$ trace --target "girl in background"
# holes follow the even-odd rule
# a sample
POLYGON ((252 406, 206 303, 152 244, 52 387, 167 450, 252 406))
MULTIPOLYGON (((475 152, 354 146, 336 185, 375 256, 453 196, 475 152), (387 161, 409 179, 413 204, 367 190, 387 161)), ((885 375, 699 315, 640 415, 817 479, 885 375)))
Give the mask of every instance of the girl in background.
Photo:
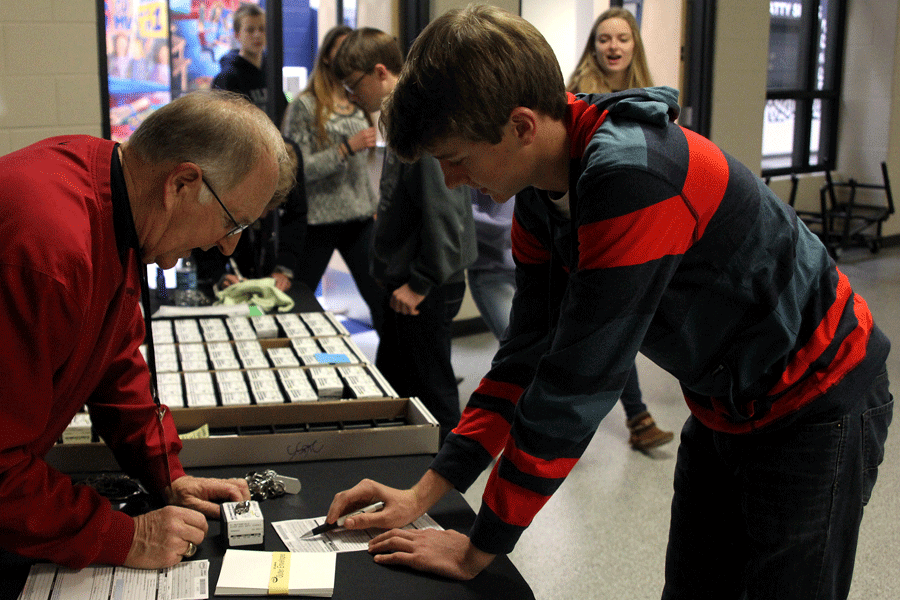
POLYGON ((372 319, 373 328, 380 333, 382 322, 382 291, 370 273, 370 256, 377 199, 370 182, 366 149, 375 147, 376 133, 369 114, 349 101, 346 91, 332 71, 331 63, 341 44, 352 29, 342 25, 333 28, 327 32, 321 46, 307 87, 288 107, 284 117, 283 134, 297 143, 302 152, 308 205, 308 224, 303 254, 296 278, 315 291, 333 253, 337 249, 348 267, 360 294, 368 306, 372 319))
POLYGON ((567 89, 573 93, 606 93, 641 87, 649 87, 653 85, 637 22, 630 12, 620 7, 613 7, 601 14, 594 23, 584 51, 575 70, 571 75, 567 89))

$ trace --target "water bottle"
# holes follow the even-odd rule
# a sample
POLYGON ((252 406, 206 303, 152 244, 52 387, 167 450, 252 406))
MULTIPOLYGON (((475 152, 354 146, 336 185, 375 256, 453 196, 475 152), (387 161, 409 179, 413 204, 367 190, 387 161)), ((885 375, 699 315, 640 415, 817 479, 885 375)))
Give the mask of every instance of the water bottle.
POLYGON ((157 266, 156 281, 156 295, 158 299, 163 300, 168 300, 168 291, 166 286, 165 273, 162 268, 157 266))
POLYGON ((191 306, 197 304, 197 272, 195 260, 191 255, 182 259, 176 270, 176 288, 174 296, 175 304, 181 306, 191 306))

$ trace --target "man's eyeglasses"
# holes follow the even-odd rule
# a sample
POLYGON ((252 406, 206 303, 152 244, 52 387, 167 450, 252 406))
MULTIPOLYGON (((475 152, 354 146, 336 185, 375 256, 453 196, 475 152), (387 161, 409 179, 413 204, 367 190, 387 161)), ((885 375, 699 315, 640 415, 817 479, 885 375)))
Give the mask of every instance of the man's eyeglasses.
POLYGON ((223 209, 234 224, 234 227, 227 233, 225 237, 230 237, 238 234, 248 227, 249 227, 249 224, 239 224, 220 199, 216 193, 206 180, 204 175, 202 177, 202 181, 206 186, 223 209))
POLYGON ((355 89, 361 81, 369 72, 364 72, 351 84, 342 84, 347 93, 351 95, 356 95, 355 89))

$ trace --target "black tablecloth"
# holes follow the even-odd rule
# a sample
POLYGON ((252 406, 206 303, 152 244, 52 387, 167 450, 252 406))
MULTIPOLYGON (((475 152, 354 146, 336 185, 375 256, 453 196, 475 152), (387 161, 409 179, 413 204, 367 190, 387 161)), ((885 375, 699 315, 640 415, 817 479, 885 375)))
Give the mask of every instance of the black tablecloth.
MULTIPOLYGON (((280 474, 298 477, 303 488, 299 494, 262 501, 260 505, 266 521, 263 547, 251 546, 243 549, 264 549, 268 551, 287 551, 271 522, 325 515, 335 493, 353 486, 362 478, 369 477, 392 487, 405 488, 415 483, 431 462, 431 455, 410 456, 293 463, 244 467, 215 467, 190 470, 190 475, 222 478, 242 476, 249 471, 273 468, 280 474)), ((363 551, 338 553, 333 599, 340 600, 390 599, 464 600, 468 599, 513 600, 526 600, 535 598, 530 588, 506 556, 500 556, 476 578, 467 582, 460 582, 404 568, 377 565, 368 553, 363 551)), ((474 513, 460 494, 452 491, 428 512, 444 528, 467 532, 474 519, 474 513)), ((192 560, 210 560, 210 597, 213 597, 227 543, 218 521, 211 521, 208 535, 192 560)), ((5 553, 0 558, 0 569, 7 584, 0 586, 0 600, 15 600, 24 584, 30 562, 5 553)))

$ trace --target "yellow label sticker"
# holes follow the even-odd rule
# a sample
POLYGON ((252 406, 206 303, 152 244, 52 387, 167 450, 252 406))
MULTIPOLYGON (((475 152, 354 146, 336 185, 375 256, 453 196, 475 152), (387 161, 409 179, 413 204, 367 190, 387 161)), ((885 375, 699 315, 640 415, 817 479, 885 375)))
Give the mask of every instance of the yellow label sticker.
POLYGON ((268 592, 271 595, 287 595, 289 592, 290 560, 291 552, 273 552, 268 592))
POLYGON ((183 440, 186 439, 205 439, 210 437, 209 432, 209 428, 208 424, 203 424, 201 427, 189 432, 185 433, 179 433, 179 438, 183 440))

